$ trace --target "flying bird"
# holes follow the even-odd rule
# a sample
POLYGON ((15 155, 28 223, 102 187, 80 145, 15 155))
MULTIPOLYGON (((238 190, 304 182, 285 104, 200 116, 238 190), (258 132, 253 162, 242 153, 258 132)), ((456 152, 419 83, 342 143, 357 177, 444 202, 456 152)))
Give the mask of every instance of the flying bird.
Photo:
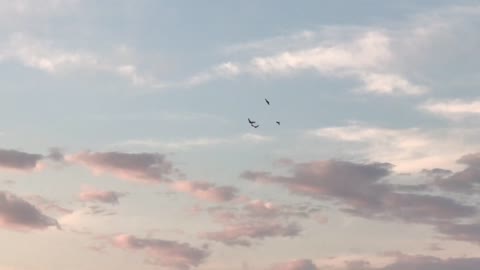
POLYGON ((270 104, 269 99, 268 101, 265 97, 266 104, 267 103, 269 106, 270 104))
POLYGON ((276 121, 277 124, 280 125, 280 121, 276 121))
POLYGON ((258 128, 259 127, 258 123, 257 125, 252 125, 254 124, 250 125, 255 128, 258 128))
POLYGON ((250 118, 248 118, 248 122, 251 124, 255 124, 257 122, 250 120, 250 118))

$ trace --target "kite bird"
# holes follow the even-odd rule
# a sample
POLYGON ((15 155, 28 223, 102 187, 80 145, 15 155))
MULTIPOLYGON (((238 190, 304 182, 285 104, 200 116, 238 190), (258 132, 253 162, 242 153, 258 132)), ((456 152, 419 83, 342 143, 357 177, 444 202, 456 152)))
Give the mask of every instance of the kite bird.
POLYGON ((265 97, 266 104, 267 103, 269 106, 270 104, 269 99, 268 101, 265 97))

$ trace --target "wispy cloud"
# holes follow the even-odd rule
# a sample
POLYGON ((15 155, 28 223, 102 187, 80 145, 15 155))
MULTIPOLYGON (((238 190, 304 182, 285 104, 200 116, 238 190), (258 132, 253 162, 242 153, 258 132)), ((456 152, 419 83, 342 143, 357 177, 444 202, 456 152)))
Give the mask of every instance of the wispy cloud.
POLYGON ((283 51, 268 56, 256 56, 245 62, 234 63, 228 62, 222 64, 210 71, 193 76, 188 82, 203 83, 216 79, 236 76, 242 74, 257 76, 278 76, 294 74, 303 71, 314 70, 325 76, 332 76, 338 78, 353 78, 363 82, 362 91, 380 94, 397 94, 418 95, 429 91, 427 87, 412 83, 400 74, 395 72, 391 67, 394 60, 394 54, 391 47, 391 39, 387 31, 375 30, 364 30, 363 33, 348 40, 336 40, 320 41, 314 46, 283 51))
POLYGON ((214 202, 225 202, 233 200, 237 195, 238 190, 234 187, 230 186, 217 186, 213 184, 205 182, 199 181, 176 181, 171 184, 171 188, 176 191, 190 194, 195 197, 199 199, 214 202))
POLYGON ((457 99, 452 100, 434 101, 429 101, 421 105, 420 108, 422 110, 439 116, 444 117, 451 119, 461 119, 466 117, 479 116, 480 114, 480 101, 477 100, 469 101, 457 99))
POLYGON ((128 250, 146 250, 148 255, 146 262, 150 264, 166 267, 172 269, 187 270, 193 267, 196 267, 203 263, 209 255, 209 251, 193 247, 189 244, 166 240, 150 238, 141 238, 131 235, 123 234, 115 236, 112 240, 112 244, 116 247, 128 250))
POLYGON ((94 174, 109 173, 121 178, 136 181, 151 183, 170 182, 169 176, 175 172, 173 165, 164 155, 156 153, 134 153, 112 152, 91 152, 88 151, 66 156, 66 161, 83 165, 92 170, 94 174))
POLYGON ((78 196, 81 201, 88 202, 98 202, 112 204, 118 204, 119 202, 119 198, 120 198, 126 195, 125 193, 113 191, 99 190, 92 187, 84 187, 82 191, 80 192, 78 196))
POLYGON ((252 133, 246 133, 239 136, 227 138, 207 138, 209 137, 202 138, 188 139, 172 141, 163 141, 150 139, 134 140, 128 140, 123 142, 112 144, 112 146, 137 146, 151 148, 155 148, 177 150, 187 150, 198 147, 216 146, 218 145, 233 144, 241 142, 257 144, 258 143, 265 143, 273 141, 275 139, 273 137, 252 133))
POLYGON ((58 48, 52 40, 40 40, 23 33, 14 33, 0 48, 0 61, 12 61, 17 62, 24 66, 45 72, 52 75, 63 74, 80 70, 105 72, 125 78, 135 85, 156 85, 160 83, 151 76, 145 75, 138 71, 138 67, 130 63, 116 63, 118 59, 110 59, 100 56, 96 53, 80 49, 68 49, 58 48))
POLYGON ((387 163, 375 163, 365 164, 334 160, 322 160, 295 164, 291 167, 292 176, 275 176, 268 172, 262 171, 247 171, 242 174, 243 178, 255 182, 280 185, 285 187, 292 193, 309 197, 320 200, 331 199, 337 201, 341 201, 344 206, 342 210, 348 213, 368 218, 375 218, 397 220, 408 222, 430 224, 439 224, 456 219, 472 217, 477 213, 477 208, 462 204, 450 198, 433 195, 399 192, 397 186, 387 183, 386 178, 392 174, 391 169, 394 165, 387 163))
POLYGON ((208 232, 202 234, 202 237, 213 241, 217 241, 230 246, 251 246, 251 240, 275 237, 293 237, 299 235, 301 229, 296 223, 284 224, 273 222, 264 222, 262 223, 259 222, 255 223, 237 224, 227 225, 222 231, 208 232))
POLYGON ((432 168, 437 167, 450 169, 458 167, 455 161, 461 155, 467 152, 478 144, 475 139, 478 130, 474 129, 427 129, 414 128, 400 129, 386 128, 357 123, 353 123, 349 125, 323 128, 306 131, 306 135, 324 139, 348 143, 351 151, 370 160, 388 160, 396 165, 395 170, 399 172, 416 172, 425 168, 432 168), (457 138, 461 135, 465 139, 460 141, 457 138))

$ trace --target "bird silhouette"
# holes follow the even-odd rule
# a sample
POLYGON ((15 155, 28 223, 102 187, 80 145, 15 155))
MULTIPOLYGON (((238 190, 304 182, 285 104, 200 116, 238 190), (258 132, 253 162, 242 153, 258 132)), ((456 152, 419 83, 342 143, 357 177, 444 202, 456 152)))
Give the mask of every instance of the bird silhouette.
POLYGON ((250 118, 248 118, 248 122, 251 124, 255 124, 257 122, 250 120, 250 118))
POLYGON ((250 125, 255 128, 258 128, 259 127, 258 123, 257 125, 252 125, 254 124, 250 125))
POLYGON ((280 121, 276 121, 277 124, 280 125, 280 121))
POLYGON ((270 104, 269 99, 268 101, 265 97, 266 104, 267 103, 269 106, 270 104))

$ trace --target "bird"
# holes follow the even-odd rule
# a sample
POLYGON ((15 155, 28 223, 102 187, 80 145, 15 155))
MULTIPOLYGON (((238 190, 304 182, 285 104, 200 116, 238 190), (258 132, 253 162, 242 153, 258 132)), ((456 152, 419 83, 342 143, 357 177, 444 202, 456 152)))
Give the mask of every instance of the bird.
POLYGON ((259 127, 258 123, 257 125, 252 125, 254 124, 250 125, 255 128, 258 128, 259 127))
POLYGON ((269 106, 270 104, 269 99, 268 101, 265 97, 266 104, 267 103, 269 106))
POLYGON ((277 124, 280 125, 280 121, 276 121, 277 124))
POLYGON ((250 118, 248 118, 248 122, 251 124, 255 124, 257 122, 250 120, 250 118))

